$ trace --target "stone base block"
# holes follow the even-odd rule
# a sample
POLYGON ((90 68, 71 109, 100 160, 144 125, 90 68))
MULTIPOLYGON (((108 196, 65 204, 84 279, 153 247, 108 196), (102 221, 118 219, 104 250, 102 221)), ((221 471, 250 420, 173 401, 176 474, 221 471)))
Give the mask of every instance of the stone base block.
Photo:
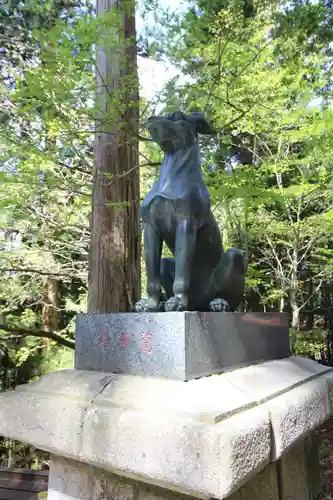
MULTIPOLYGON (((51 463, 48 494, 47 500, 165 500, 193 500, 200 499, 200 497, 187 495, 132 479, 119 476, 88 465, 61 457, 53 456, 51 463)), ((226 500, 280 500, 275 465, 270 465, 235 493, 226 500)), ((304 497, 293 497, 293 500, 308 500, 304 497)))
POLYGON ((290 357, 290 348, 287 315, 278 313, 227 313, 174 312, 170 313, 157 313, 81 314, 77 316, 76 335, 75 369, 92 370, 113 373, 160 377, 187 380, 225 371, 229 369, 275 359, 290 357))
MULTIPOLYGON (((275 474, 279 493, 278 500, 316 500, 318 488, 314 465, 316 453, 314 444, 309 437, 312 431, 332 415, 333 391, 333 370, 306 359, 294 357, 288 359, 273 361, 185 383, 177 380, 100 373, 92 371, 68 370, 52 373, 36 381, 0 395, 0 435, 23 441, 57 456, 73 460, 78 471, 74 476, 80 478, 80 469, 95 471, 89 475, 83 473, 89 487, 93 477, 108 473, 170 490, 169 499, 181 494, 204 499, 258 500, 265 493, 264 500, 275 500, 275 474), (296 480, 302 485, 295 487, 296 480)), ((78 500, 74 494, 68 493, 66 500, 78 500)), ((99 495, 95 498, 101 500, 117 497, 99 495)), ((60 486, 55 487, 51 480, 51 489, 59 491, 60 486)), ((97 482, 96 491, 103 487, 97 482)))
POLYGON ((315 433, 310 433, 307 437, 299 442, 287 453, 282 455, 281 459, 277 461, 277 470, 281 495, 280 500, 319 500, 322 490, 322 480, 320 470, 318 451, 318 442, 315 433))
POLYGON ((182 494, 129 478, 125 478, 83 463, 61 457, 53 456, 51 462, 48 493, 47 500, 158 500, 193 500, 197 498, 182 494))
MULTIPOLYGON (((202 497, 187 495, 132 479, 119 476, 92 466, 62 457, 53 456, 50 470, 48 496, 46 500, 165 500, 196 500, 202 497)), ((275 465, 271 464, 235 493, 229 496, 227 500, 286 500, 279 497, 279 492, 275 465)), ((308 500, 301 497, 293 497, 293 500, 308 500)))
MULTIPOLYGON (((195 500, 203 497, 186 495, 181 493, 133 479, 123 477, 83 463, 53 455, 51 463, 48 496, 48 500, 171 500, 195 500)), ((278 461, 270 464, 252 478, 237 491, 226 498, 226 500, 319 500, 321 489, 320 475, 313 474, 318 470, 318 463, 309 463, 309 449, 314 447, 315 437, 312 433, 308 438, 300 442, 278 461)))

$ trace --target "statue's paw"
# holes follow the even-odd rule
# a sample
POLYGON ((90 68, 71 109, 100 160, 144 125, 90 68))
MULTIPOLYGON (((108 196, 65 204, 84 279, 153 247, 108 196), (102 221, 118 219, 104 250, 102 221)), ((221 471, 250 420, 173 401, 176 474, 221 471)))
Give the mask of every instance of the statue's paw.
POLYGON ((148 310, 148 298, 143 298, 135 304, 133 308, 133 312, 141 313, 143 312, 147 312, 148 310))
POLYGON ((141 300, 137 302, 133 308, 133 312, 141 313, 146 312, 164 312, 165 308, 165 306, 164 308, 165 302, 164 301, 160 301, 158 305, 156 302, 152 302, 149 298, 142 298, 141 300))
POLYGON ((209 310, 215 312, 228 312, 230 309, 230 307, 227 301, 223 299, 219 298, 216 298, 209 303, 209 310))
POLYGON ((187 305, 186 305, 183 297, 177 296, 171 296, 165 303, 165 311, 168 312, 180 311, 184 311, 187 309, 187 305))

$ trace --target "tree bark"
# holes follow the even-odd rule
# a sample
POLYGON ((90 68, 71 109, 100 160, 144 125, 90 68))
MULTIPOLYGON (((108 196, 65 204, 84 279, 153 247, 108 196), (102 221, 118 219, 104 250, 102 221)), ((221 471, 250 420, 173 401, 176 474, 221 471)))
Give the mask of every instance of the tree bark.
POLYGON ((138 125, 138 83, 136 53, 135 4, 134 0, 97 0, 97 15, 101 17, 114 12, 119 24, 110 28, 105 36, 100 36, 97 57, 96 79, 97 83, 96 102, 100 120, 96 125, 95 161, 93 185, 88 301, 88 312, 127 312, 140 297, 140 255, 141 245, 139 212, 138 125))
MULTIPOLYGON (((44 281, 44 300, 42 310, 42 317, 44 330, 47 332, 57 331, 59 324, 59 281, 55 278, 48 276, 44 281)), ((50 339, 44 336, 42 343, 43 348, 41 352, 41 356, 47 357, 49 348, 51 343, 50 339)))
POLYGON ((49 277, 44 280, 44 286, 45 294, 42 312, 43 326, 46 332, 50 332, 58 330, 59 324, 59 281, 56 279, 49 276, 49 277))
POLYGON ((297 299, 298 291, 298 252, 297 252, 299 241, 297 235, 293 243, 293 247, 291 262, 290 261, 291 266, 290 289, 289 295, 291 310, 292 308, 292 328, 299 330, 300 314, 300 308, 297 299))
POLYGON ((299 329, 300 315, 300 311, 295 302, 293 302, 295 301, 291 302, 292 316, 292 329, 293 327, 296 331, 297 330, 299 329))

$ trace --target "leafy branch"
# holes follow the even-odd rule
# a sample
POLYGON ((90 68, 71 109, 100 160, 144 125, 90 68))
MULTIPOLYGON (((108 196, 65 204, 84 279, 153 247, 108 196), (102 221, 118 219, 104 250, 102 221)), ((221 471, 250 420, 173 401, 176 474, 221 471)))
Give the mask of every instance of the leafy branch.
POLYGON ((48 332, 44 330, 32 329, 27 329, 23 327, 13 327, 5 325, 0 325, 0 332, 1 330, 11 333, 8 335, 1 335, 0 340, 8 341, 30 336, 41 338, 46 338, 54 341, 58 344, 75 350, 75 342, 68 340, 64 338, 59 334, 54 332, 48 332))

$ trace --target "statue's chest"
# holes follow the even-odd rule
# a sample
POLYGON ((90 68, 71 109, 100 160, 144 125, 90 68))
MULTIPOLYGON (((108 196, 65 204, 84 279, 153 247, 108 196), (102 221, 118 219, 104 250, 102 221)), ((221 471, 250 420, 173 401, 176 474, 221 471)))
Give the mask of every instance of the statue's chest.
POLYGON ((171 187, 178 192, 183 191, 189 192, 192 189, 198 189, 199 186, 205 187, 204 181, 200 164, 200 159, 195 151, 193 152, 188 152, 185 156, 170 155, 166 156, 161 166, 158 181, 159 187, 171 187))

